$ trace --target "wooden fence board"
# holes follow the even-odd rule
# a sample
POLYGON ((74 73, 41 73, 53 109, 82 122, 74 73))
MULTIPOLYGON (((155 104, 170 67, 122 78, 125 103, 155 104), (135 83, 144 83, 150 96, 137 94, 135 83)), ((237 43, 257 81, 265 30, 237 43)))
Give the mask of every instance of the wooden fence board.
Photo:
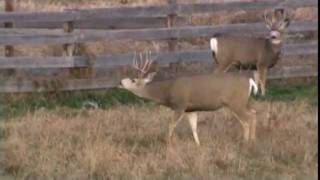
MULTIPOLYGON (((87 59, 84 57, 9 57, 0 57, 0 69, 17 68, 63 68, 86 67, 87 65, 87 59)), ((212 57, 211 52, 208 48, 204 50, 196 50, 184 52, 173 52, 161 53, 157 54, 155 61, 161 65, 165 65, 181 61, 186 62, 198 61, 205 62, 212 62, 212 57)), ((110 55, 102 56, 98 56, 93 67, 100 68, 111 68, 117 66, 122 66, 131 64, 134 54, 132 53, 126 53, 128 54, 110 55)), ((283 56, 302 55, 314 55, 318 54, 318 43, 302 43, 300 44, 289 44, 284 46, 283 51, 283 56)))
MULTIPOLYGON (((134 18, 108 18, 100 19, 82 20, 78 20, 74 21, 74 28, 79 29, 129 29, 152 28, 157 28, 166 27, 166 17, 142 17, 134 18)), ((56 29, 56 28, 60 29, 65 21, 22 21, 15 23, 15 28, 31 28, 56 29)), ((188 20, 183 17, 176 17, 176 22, 178 26, 188 25, 188 20)), ((3 24, 0 22, 0 28, 3 28, 3 24)))
POLYGON ((8 13, 0 13, 0 23, 5 22, 32 21, 63 21, 86 20, 103 18, 124 17, 152 17, 165 16, 169 14, 177 14, 179 15, 184 14, 205 13, 209 13, 221 11, 253 10, 258 10, 280 6, 293 8, 302 7, 317 7, 319 1, 315 0, 286 0, 273 0, 271 1, 247 2, 212 3, 190 4, 179 4, 171 6, 166 5, 162 6, 147 6, 129 7, 111 8, 107 8, 88 10, 76 10, 61 12, 47 12, 25 13, 20 12, 8 13))
MULTIPOLYGON (((107 77, 108 78, 86 79, 76 79, 68 80, 63 88, 59 89, 59 91, 85 90, 96 89, 105 89, 115 87, 119 84, 120 79, 113 78, 107 77)), ((318 76, 318 70, 311 66, 300 66, 296 67, 286 67, 283 69, 272 69, 268 75, 268 79, 277 79, 285 77, 285 78, 304 77, 313 77, 318 76)), ((23 81, 19 82, 11 80, 7 81, 0 82, 0 93, 17 93, 34 92, 53 91, 53 89, 47 89, 47 90, 42 87, 36 87, 32 81, 23 81)))
MULTIPOLYGON (((263 23, 245 23, 241 24, 234 24, 214 26, 193 26, 183 27, 163 28, 128 30, 76 30, 71 33, 65 33, 60 30, 29 29, 0 29, 0 45, 37 44, 57 44, 81 42, 107 40, 121 40, 125 39, 142 40, 162 40, 174 38, 185 38, 206 37, 211 36, 216 33, 229 33, 238 34, 257 35, 261 36, 267 34, 268 30, 263 23)), ((318 21, 312 21, 310 22, 292 22, 287 31, 290 33, 295 33, 309 31, 318 31, 318 21)))
MULTIPOLYGON (((118 82, 119 84, 119 80, 113 79, 111 79, 107 77, 108 78, 88 79, 75 79, 69 80, 67 81, 65 86, 60 90, 65 91, 80 90, 101 89, 110 88, 115 87, 118 82)), ((54 89, 45 89, 42 87, 35 87, 34 82, 30 81, 31 80, 18 82, 19 81, 13 81, 9 80, 11 81, 0 82, 0 93, 14 93, 19 92, 23 93, 30 92, 54 91, 54 89)))

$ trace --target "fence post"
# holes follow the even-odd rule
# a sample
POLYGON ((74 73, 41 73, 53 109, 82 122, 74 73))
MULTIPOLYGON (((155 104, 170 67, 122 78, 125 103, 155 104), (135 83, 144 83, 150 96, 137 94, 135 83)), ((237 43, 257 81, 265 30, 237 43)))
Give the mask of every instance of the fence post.
MULTIPOLYGON (((167 26, 168 28, 172 28, 174 26, 176 18, 177 15, 175 14, 168 14, 167 17, 167 26)), ((175 38, 170 38, 172 39, 168 40, 168 47, 169 51, 174 51, 176 47, 177 43, 177 39, 175 38)), ((177 0, 168 0, 168 2, 169 6, 173 7, 174 6, 177 4, 177 0)))
MULTIPOLYGON (((76 44, 72 44, 66 43, 67 44, 63 44, 63 56, 66 57, 72 57, 74 55, 75 45, 76 44)), ((72 21, 68 21, 63 24, 63 29, 65 33, 69 33, 73 32, 74 28, 74 23, 72 21)), ((78 76, 76 75, 78 71, 77 70, 77 69, 72 68, 70 69, 66 69, 64 72, 65 74, 73 76, 78 76)))
MULTIPOLYGON (((13 12, 14 10, 14 0, 5 0, 5 11, 8 12, 13 12)), ((5 48, 5 55, 6 57, 10 57, 14 56, 14 47, 10 45, 6 45, 5 48)), ((13 22, 5 22, 4 25, 5 28, 13 28, 13 22)))
MULTIPOLYGON (((63 55, 66 56, 73 56, 73 48, 72 44, 63 44, 63 55)), ((74 28, 73 26, 73 22, 72 21, 68 21, 70 22, 67 22, 63 24, 63 28, 65 33, 70 33, 72 32, 74 28)))

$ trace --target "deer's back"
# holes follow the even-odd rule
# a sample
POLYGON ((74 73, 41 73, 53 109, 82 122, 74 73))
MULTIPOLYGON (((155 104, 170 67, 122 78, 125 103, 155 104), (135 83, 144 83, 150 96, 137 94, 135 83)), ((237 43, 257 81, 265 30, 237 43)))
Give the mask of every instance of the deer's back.
POLYGON ((218 57, 218 61, 223 59, 224 60, 237 61, 240 63, 246 64, 251 63, 256 63, 258 59, 258 58, 262 57, 265 53, 267 40, 265 38, 247 37, 243 37, 224 35, 225 36, 221 36, 217 37, 218 45, 218 51, 216 54, 217 59, 218 57))
POLYGON ((170 98, 170 103, 173 108, 184 108, 188 111, 201 111, 214 110, 219 108, 224 105, 227 105, 231 103, 239 103, 236 101, 243 102, 245 105, 247 102, 249 97, 248 93, 249 87, 249 82, 248 78, 236 76, 234 76, 227 74, 221 75, 204 75, 188 77, 177 78, 173 84, 171 88, 170 98))

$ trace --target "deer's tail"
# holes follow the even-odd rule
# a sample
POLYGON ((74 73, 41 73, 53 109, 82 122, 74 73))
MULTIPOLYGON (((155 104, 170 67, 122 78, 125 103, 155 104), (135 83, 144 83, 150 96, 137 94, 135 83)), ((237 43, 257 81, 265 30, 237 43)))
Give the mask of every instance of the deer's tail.
POLYGON ((218 39, 215 37, 214 37, 210 39, 210 48, 212 52, 212 57, 217 64, 218 64, 218 62, 216 56, 218 52, 218 39))
POLYGON ((249 96, 253 90, 254 95, 257 95, 258 91, 258 87, 254 80, 251 78, 249 80, 249 96))

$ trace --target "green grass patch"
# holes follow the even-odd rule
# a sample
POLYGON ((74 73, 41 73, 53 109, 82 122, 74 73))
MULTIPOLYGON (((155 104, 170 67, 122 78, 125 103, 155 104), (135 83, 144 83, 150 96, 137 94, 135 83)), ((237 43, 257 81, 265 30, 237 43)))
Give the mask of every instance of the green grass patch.
POLYGON ((318 90, 317 83, 313 81, 313 82, 306 83, 292 84, 286 84, 280 83, 274 82, 276 83, 270 83, 267 87, 267 92, 265 97, 258 96, 257 99, 263 101, 267 100, 268 101, 286 101, 284 102, 299 100, 306 100, 312 104, 313 105, 318 105, 318 90))
MULTIPOLYGON (((85 109, 84 103, 89 102, 94 102, 100 109, 106 109, 112 106, 123 105, 132 105, 153 106, 154 103, 140 98, 125 90, 117 89, 109 89, 111 90, 84 92, 70 92, 48 93, 37 94, 19 95, 14 94, 10 95, 0 95, 0 119, 6 119, 23 115, 28 112, 32 112, 41 109, 53 110, 57 108, 65 107, 69 109, 85 109)), ((267 93, 265 97, 259 96, 255 98, 260 101, 283 101, 306 100, 313 105, 318 105, 318 91, 316 82, 293 84, 277 83, 270 83, 267 87, 267 93)))
POLYGON ((105 109, 112 106, 121 105, 128 105, 132 104, 139 105, 148 105, 153 104, 134 95, 130 92, 125 90, 117 89, 111 89, 109 90, 102 91, 80 92, 69 92, 47 93, 37 93, 25 95, 0 95, 0 119, 5 119, 24 115, 25 113, 30 112, 41 109, 53 110, 59 107, 63 107, 75 109, 84 109, 87 102, 92 102, 96 104, 100 108, 105 109))

